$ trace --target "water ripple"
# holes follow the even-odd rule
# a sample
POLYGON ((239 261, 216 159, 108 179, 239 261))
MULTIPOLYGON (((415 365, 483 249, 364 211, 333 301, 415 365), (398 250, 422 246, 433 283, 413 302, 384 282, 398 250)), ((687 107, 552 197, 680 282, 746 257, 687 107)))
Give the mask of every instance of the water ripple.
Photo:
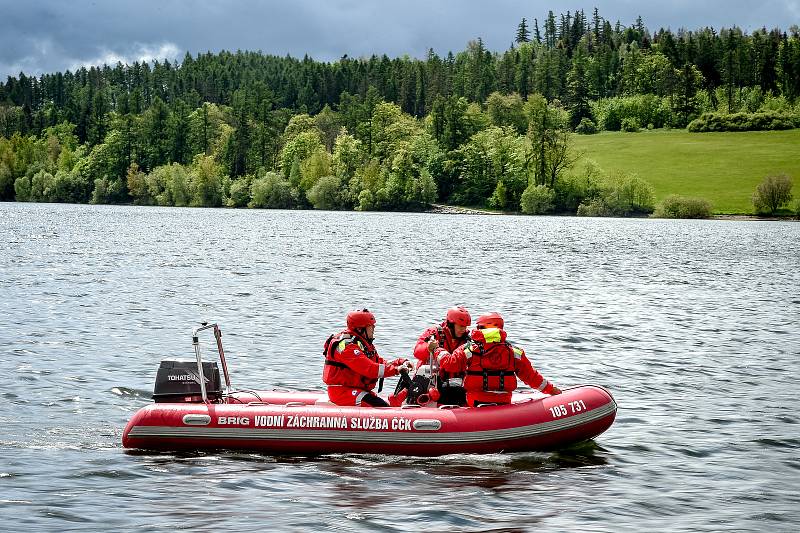
MULTIPOLYGON (((6 245, 0 258, 0 371, 6 378, 0 394, 9 408, 0 412, 1 508, 5 520, 28 530, 80 530, 250 529, 262 523, 275 530, 590 531, 791 531, 798 522, 798 414, 793 410, 797 373, 800 271, 791 250, 800 250, 800 225, 792 223, 581 219, 572 217, 483 217, 364 213, 195 209, 0 203, 0 241, 6 245), (132 413, 150 402, 155 372, 162 358, 193 359, 190 332, 202 319, 221 323, 233 382, 239 388, 318 390, 322 344, 350 308, 369 307, 379 316, 375 342, 383 355, 409 355, 419 333, 454 304, 465 304, 475 315, 492 310, 504 313, 510 338, 522 346, 541 373, 562 387, 592 382, 611 389, 621 409, 615 425, 595 442, 549 454, 448 455, 434 459, 376 455, 272 456, 238 452, 155 453, 121 450, 120 433, 132 413), (471 235, 496 236, 477 241, 471 235)), ((214 349, 205 338, 204 354, 214 349)))

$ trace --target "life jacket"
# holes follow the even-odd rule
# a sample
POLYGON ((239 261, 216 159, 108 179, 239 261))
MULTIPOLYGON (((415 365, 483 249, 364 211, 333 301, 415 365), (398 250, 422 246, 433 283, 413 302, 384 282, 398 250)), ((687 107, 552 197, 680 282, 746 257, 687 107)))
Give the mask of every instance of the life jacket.
POLYGON ((345 330, 337 334, 330 335, 324 344, 323 353, 325 357, 325 365, 323 371, 323 382, 328 385, 338 385, 368 390, 374 389, 378 379, 372 379, 357 373, 345 364, 336 360, 336 353, 342 351, 350 344, 355 343, 363 355, 374 362, 378 363, 378 355, 372 344, 353 332, 345 330))
POLYGON ((495 393, 510 393, 517 388, 516 367, 516 360, 520 359, 523 352, 507 341, 505 332, 497 328, 489 328, 482 330, 476 330, 471 335, 471 339, 463 348, 466 358, 466 376, 464 380, 464 388, 468 391, 481 391, 495 393))
MULTIPOLYGON (((446 326, 438 325, 434 336, 440 346, 451 353, 462 344, 458 344, 459 340, 455 338, 452 334, 448 335, 445 331, 446 326)), ((440 376, 440 383, 449 384, 453 386, 461 386, 465 375, 457 373, 451 373, 440 369, 439 378, 440 376)))

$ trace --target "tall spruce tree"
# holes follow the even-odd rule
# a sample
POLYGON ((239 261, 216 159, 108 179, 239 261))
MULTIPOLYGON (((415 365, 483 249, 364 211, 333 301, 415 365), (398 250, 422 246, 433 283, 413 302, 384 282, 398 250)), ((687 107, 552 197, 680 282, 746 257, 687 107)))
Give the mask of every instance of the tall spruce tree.
POLYGON ((538 45, 542 43, 542 36, 539 27, 538 23, 538 19, 534 18, 534 32, 533 36, 535 41, 538 45))
POLYGON ((519 44, 524 43, 530 42, 530 31, 528 28, 526 18, 522 18, 522 19, 518 26, 515 42, 519 44))
POLYGON ((557 31, 555 17, 554 13, 549 10, 545 25, 544 41, 548 48, 554 48, 556 44, 557 36, 557 31))

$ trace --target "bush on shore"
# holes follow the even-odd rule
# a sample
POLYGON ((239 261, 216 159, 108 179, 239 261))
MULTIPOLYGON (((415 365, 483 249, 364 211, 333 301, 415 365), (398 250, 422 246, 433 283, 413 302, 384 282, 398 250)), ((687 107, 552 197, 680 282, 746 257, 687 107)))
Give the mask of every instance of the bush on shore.
POLYGON ((342 205, 340 190, 342 190, 341 184, 339 178, 330 175, 321 177, 307 192, 307 197, 315 209, 333 210, 340 209, 342 205))
POLYGON ((756 190, 753 194, 752 201, 757 213, 766 213, 773 214, 784 205, 789 203, 793 197, 792 192, 793 183, 790 177, 784 174, 774 176, 768 176, 757 186, 756 190))
POLYGON ((635 175, 627 175, 623 174, 615 179, 600 183, 578 207, 577 216, 614 217, 619 217, 635 215, 645 215, 653 212, 653 196, 652 186, 646 181, 635 175))
POLYGON ((702 219, 711 217, 712 208, 711 203, 704 199, 693 197, 686 197, 672 194, 668 196, 660 203, 656 207, 652 216, 658 218, 689 219, 702 219))
POLYGON ((556 193, 554 190, 543 185, 537 185, 531 184, 526 188, 521 197, 520 201, 522 212, 529 215, 542 215, 554 212, 555 205, 556 193))
POLYGON ((254 180, 251 187, 252 197, 248 207, 280 209, 287 209, 293 207, 294 199, 290 183, 280 175, 274 172, 266 172, 263 177, 254 180))
POLYGON ((230 187, 230 196, 226 200, 226 205, 234 208, 246 207, 251 200, 251 188, 254 175, 249 174, 232 181, 230 187))

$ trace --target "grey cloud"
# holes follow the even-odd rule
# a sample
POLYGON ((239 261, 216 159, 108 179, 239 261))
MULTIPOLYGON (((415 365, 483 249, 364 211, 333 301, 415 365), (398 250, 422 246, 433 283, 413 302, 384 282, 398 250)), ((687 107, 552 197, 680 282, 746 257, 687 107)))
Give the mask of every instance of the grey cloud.
POLYGON ((378 55, 423 57, 430 47, 440 54, 462 50, 468 41, 481 36, 489 49, 504 50, 510 45, 520 18, 544 20, 549 9, 556 14, 581 8, 589 15, 596 4, 603 17, 631 25, 639 14, 651 31, 662 27, 696 29, 707 25, 717 28, 736 24, 750 31, 763 26, 785 28, 800 23, 798 1, 769 0, 761 2, 712 0, 707 2, 676 0, 665 4, 626 0, 600 0, 584 5, 572 1, 450 0, 363 1, 345 0, 246 1, 156 0, 85 1, 41 0, 30 6, 14 0, 0 0, 0 77, 18 74, 21 69, 30 74, 58 71, 110 57, 132 60, 142 57, 147 50, 168 50, 173 59, 181 59, 184 53, 243 49, 279 55, 309 56, 322 60, 334 60, 345 54, 356 57, 378 55))

